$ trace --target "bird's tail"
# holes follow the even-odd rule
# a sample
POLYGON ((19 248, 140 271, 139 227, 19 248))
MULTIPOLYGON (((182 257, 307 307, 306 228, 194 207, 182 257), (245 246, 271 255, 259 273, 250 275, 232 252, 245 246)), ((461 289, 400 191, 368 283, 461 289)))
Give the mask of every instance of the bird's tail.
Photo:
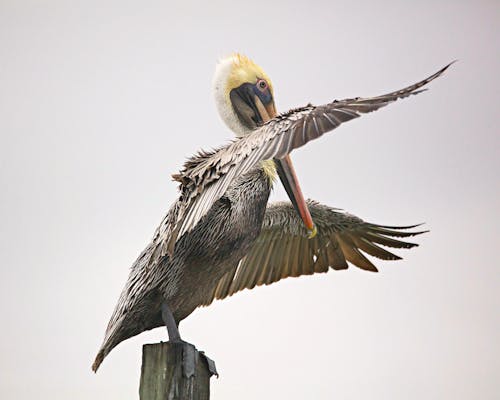
POLYGON ((114 347, 116 347, 119 343, 132 335, 126 335, 126 332, 122 332, 123 320, 123 316, 116 321, 111 321, 107 328, 104 340, 98 352, 92 365, 93 372, 97 372, 98 369, 104 359, 114 347))
POLYGON ((132 267, 127 283, 124 288, 107 327, 104 340, 92 366, 92 370, 96 372, 106 356, 121 342, 144 331, 161 325, 161 313, 157 312, 159 307, 157 307, 158 302, 149 289, 155 283, 151 280, 156 276, 152 271, 147 269, 151 253, 155 247, 152 242, 141 254, 132 267))
POLYGON ((107 355, 104 349, 101 348, 96 357, 93 364, 92 365, 92 369, 94 373, 97 372, 98 369, 105 357, 107 355))

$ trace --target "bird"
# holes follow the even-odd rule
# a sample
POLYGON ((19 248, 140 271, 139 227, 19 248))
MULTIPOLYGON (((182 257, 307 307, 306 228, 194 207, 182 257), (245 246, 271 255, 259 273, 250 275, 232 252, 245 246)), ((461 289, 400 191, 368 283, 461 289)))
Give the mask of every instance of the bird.
POLYGON ((217 299, 223 299, 243 290, 273 283, 285 278, 345 269, 351 264, 364 270, 376 272, 377 268, 365 254, 385 260, 400 260, 398 256, 384 248, 412 248, 418 244, 406 241, 408 237, 424 233, 417 225, 389 226, 369 223, 344 211, 304 198, 290 156, 291 151, 353 119, 425 90, 424 86, 444 73, 451 63, 420 82, 382 96, 349 98, 318 106, 310 104, 281 113, 276 112, 272 82, 262 68, 245 55, 235 53, 218 61, 212 83, 216 106, 221 119, 236 136, 230 143, 210 151, 200 151, 186 161, 182 168, 173 178, 179 185, 179 194, 156 230, 151 241, 133 264, 126 283, 106 329, 104 339, 92 366, 94 373, 112 349, 124 340, 157 327, 166 326, 170 342, 181 341, 178 324, 200 306, 207 306, 217 299), (279 177, 291 201, 267 204, 271 190, 279 177))

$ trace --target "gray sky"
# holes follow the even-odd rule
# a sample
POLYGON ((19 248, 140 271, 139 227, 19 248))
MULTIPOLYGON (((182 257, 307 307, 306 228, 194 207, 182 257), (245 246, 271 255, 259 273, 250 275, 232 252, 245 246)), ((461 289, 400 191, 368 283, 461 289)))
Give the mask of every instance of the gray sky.
MULTIPOLYGON (((460 60, 426 92, 349 123, 292 154, 306 196, 345 209, 369 221, 387 224, 427 223, 430 233, 417 239, 422 247, 401 253, 406 259, 399 262, 378 262, 379 275, 353 269, 286 281, 240 294, 197 311, 181 324, 181 334, 216 361, 222 378, 212 381, 213 399, 404 399, 493 399, 498 392, 500 303, 498 270, 500 170, 499 139, 497 127, 500 61, 498 55, 500 8, 497 1, 346 2, 217 2, 189 3, 109 1, 0 1, 0 250, 2 258, 0 288, 0 398, 137 399, 142 344, 167 339, 162 328, 124 342, 109 355, 96 376, 89 369, 131 264, 150 238, 177 192, 169 174, 177 171, 185 158, 200 148, 222 145, 232 135, 217 117, 210 86, 216 59, 236 50, 249 55, 267 71, 273 81, 279 110, 346 97, 378 95, 420 80, 454 59, 460 60)), ((279 188, 272 199, 286 198, 279 188)))

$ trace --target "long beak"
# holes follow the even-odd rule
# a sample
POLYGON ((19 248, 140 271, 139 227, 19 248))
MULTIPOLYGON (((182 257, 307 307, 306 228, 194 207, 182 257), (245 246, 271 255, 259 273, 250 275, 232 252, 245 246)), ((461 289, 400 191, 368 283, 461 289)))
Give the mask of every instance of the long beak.
MULTIPOLYGON (((306 203, 295 172, 290 156, 286 155, 283 159, 275 159, 276 168, 281 181, 296 211, 302 219, 308 232, 308 237, 312 238, 317 234, 317 230, 312 218, 308 207, 306 203)), ((277 114, 274 104, 274 102, 272 102, 265 107, 265 111, 273 119, 277 114)))
POLYGON ((263 123, 264 123, 275 117, 277 114, 274 104, 274 102, 270 102, 268 105, 264 106, 261 101, 257 98, 255 100, 255 105, 261 117, 263 123))
MULTIPOLYGON (((276 108, 273 100, 265 106, 255 94, 250 84, 243 84, 242 86, 231 91, 230 96, 233 106, 242 121, 249 127, 258 126, 277 116, 276 108)), ((275 159, 276 168, 281 181, 296 211, 302 219, 308 231, 309 238, 315 237, 317 231, 299 185, 298 180, 289 155, 281 159, 275 159)))
POLYGON ((281 181, 296 211, 302 219, 308 231, 308 237, 312 238, 316 235, 317 231, 316 227, 313 221, 307 205, 298 182, 298 179, 289 155, 288 155, 281 159, 275 159, 276 168, 281 181))
POLYGON ((253 129, 274 118, 277 114, 274 104, 274 101, 271 101, 265 106, 254 92, 253 85, 246 83, 230 92, 230 99, 234 110, 240 119, 246 127, 253 129))

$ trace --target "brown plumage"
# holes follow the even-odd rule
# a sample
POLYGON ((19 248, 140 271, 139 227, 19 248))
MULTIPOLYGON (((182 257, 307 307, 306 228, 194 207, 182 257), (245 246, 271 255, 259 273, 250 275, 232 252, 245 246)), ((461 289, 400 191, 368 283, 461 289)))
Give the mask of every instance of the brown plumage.
MULTIPOLYGON (((257 113, 273 110, 272 91, 262 94, 255 89, 255 103, 234 113, 222 109, 221 114, 230 127, 240 125, 238 138, 228 145, 211 152, 202 152, 187 161, 180 173, 173 177, 179 182, 180 195, 159 226, 152 240, 133 265, 129 277, 108 325, 103 343, 92 367, 95 372, 106 355, 123 340, 166 323, 162 307, 167 307, 176 322, 174 328, 197 307, 210 304, 214 299, 222 299, 246 288, 270 284, 284 278, 326 272, 330 269, 346 269, 349 263, 365 270, 378 271, 364 253, 386 260, 396 260, 400 258, 382 247, 409 248, 417 245, 397 239, 423 233, 419 231, 405 231, 417 226, 390 227, 367 223, 356 217, 309 200, 307 204, 318 233, 312 240, 297 213, 297 198, 294 203, 267 204, 273 181, 274 161, 278 163, 293 150, 346 122, 402 98, 421 92, 421 88, 447 70, 447 66, 435 74, 413 86, 378 97, 345 99, 320 106, 308 105, 268 119, 257 113), (244 124, 235 117, 245 113, 255 113, 246 115, 244 124), (248 125, 248 121, 255 121, 255 126, 248 125)), ((246 90, 263 80, 257 76, 255 82, 239 82, 235 90, 246 90)), ((219 101, 228 101, 227 107, 232 107, 225 86, 219 101)), ((248 68, 248 61, 240 65, 235 57, 230 68, 248 68)), ((238 102, 241 107, 245 107, 245 99, 238 102)))

